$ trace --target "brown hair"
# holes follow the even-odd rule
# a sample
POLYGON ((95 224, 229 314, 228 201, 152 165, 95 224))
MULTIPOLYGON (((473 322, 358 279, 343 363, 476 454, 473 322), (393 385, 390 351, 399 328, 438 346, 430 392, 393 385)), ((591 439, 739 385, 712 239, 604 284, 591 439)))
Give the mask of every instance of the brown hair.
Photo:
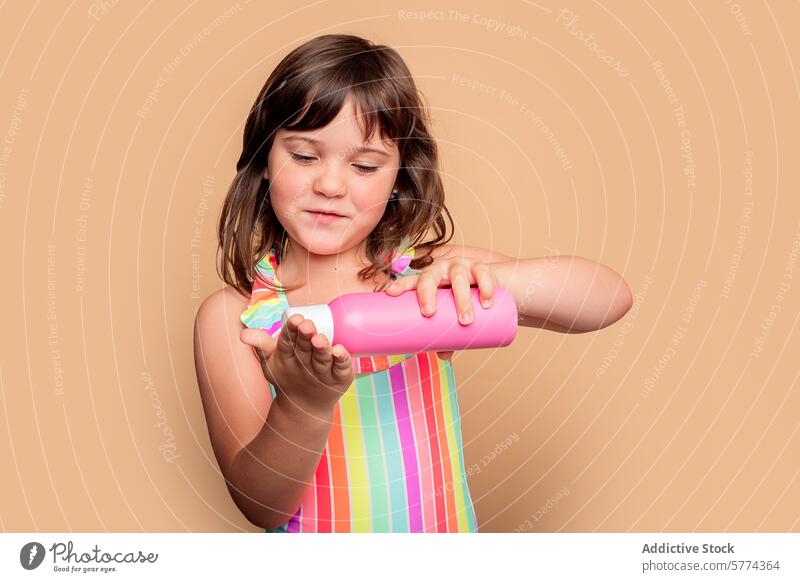
POLYGON ((218 237, 222 259, 216 267, 223 280, 244 295, 250 295, 252 281, 257 277, 256 264, 271 247, 280 259, 284 255, 286 233, 270 205, 268 180, 263 178, 275 134, 280 128, 310 130, 324 127, 336 117, 348 95, 352 96, 366 140, 370 140, 377 128, 381 137, 395 142, 400 152, 400 163, 395 185, 398 197, 389 200, 384 216, 368 237, 366 251, 371 265, 358 272, 367 281, 381 272, 391 275, 389 260, 405 237, 415 249, 415 258, 410 265, 415 270, 433 263, 432 251, 450 240, 443 215, 447 216, 452 229, 452 218, 444 203, 444 191, 440 176, 437 147, 429 131, 429 116, 407 66, 395 50, 352 35, 330 34, 317 37, 292 50, 275 68, 258 95, 246 121, 243 138, 243 149, 237 164, 237 172, 226 195, 218 225, 218 237), (431 241, 420 242, 432 228, 435 235, 431 241))

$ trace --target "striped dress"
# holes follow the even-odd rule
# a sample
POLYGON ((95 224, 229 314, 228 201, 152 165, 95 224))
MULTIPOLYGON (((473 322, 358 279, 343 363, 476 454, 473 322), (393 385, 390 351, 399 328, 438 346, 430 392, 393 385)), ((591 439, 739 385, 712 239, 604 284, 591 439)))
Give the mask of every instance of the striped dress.
MULTIPOLYGON (((455 379, 451 363, 438 357, 435 352, 353 358, 354 381, 335 406, 331 429, 314 476, 295 515, 286 523, 268 532, 477 532, 477 522, 467 482, 455 379)), ((278 284, 276 253, 271 249, 256 265, 259 276, 253 284, 251 300, 240 318, 247 327, 266 329, 273 337, 279 334, 281 313, 289 306, 285 294, 270 290, 264 283, 268 279, 278 284)), ((415 251, 402 245, 392 260, 393 278, 416 273, 409 265, 415 251)), ((271 382, 269 388, 273 399, 277 393, 271 382)))

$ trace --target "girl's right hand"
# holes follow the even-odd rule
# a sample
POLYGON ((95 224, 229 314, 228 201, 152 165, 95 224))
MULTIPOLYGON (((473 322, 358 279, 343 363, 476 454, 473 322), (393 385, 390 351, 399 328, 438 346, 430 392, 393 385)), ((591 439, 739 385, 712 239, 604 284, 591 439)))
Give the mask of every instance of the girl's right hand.
POLYGON ((240 341, 254 347, 261 363, 265 378, 276 387, 277 392, 283 394, 288 402, 312 414, 327 414, 354 381, 354 373, 350 354, 340 343, 332 347, 324 334, 317 334, 313 322, 296 313, 286 321, 277 339, 273 338, 263 329, 244 329, 240 334, 240 341))

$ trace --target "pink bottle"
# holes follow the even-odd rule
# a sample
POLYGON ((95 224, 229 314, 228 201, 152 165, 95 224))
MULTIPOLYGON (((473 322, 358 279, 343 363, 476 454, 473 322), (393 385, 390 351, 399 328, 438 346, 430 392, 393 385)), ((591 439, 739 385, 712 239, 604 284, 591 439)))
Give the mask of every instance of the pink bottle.
POLYGON ((313 321, 317 332, 326 335, 331 346, 340 342, 352 356, 385 355, 509 346, 515 337, 518 326, 517 306, 511 294, 502 287, 495 287, 490 308, 484 308, 480 303, 479 289, 474 286, 470 288, 473 307, 473 322, 463 326, 458 320, 455 300, 451 288, 438 288, 435 314, 427 318, 422 314, 416 289, 408 290, 397 296, 391 296, 383 292, 349 293, 338 297, 328 304, 319 304, 287 308, 282 315, 282 326, 291 315, 298 313, 313 321))

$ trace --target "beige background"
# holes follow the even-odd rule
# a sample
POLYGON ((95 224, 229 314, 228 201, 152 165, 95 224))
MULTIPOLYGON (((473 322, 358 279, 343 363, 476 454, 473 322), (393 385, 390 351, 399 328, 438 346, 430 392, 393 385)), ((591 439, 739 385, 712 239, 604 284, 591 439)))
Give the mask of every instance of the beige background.
POLYGON ((214 269, 216 217, 235 168, 246 112, 270 71, 290 49, 317 34, 349 31, 393 46, 404 56, 432 107, 451 209, 458 226, 455 241, 525 257, 575 253, 605 263, 624 275, 637 299, 627 317, 603 331, 575 336, 525 328, 508 349, 460 352, 455 358, 471 487, 481 531, 800 531, 800 462, 798 356, 800 218, 798 42, 790 33, 800 18, 797 2, 543 2, 471 3, 109 2, 5 3, 0 11, 0 228, 4 260, 2 352, 0 358, 0 528, 4 531, 256 531, 233 505, 212 456, 192 362, 192 323, 200 300, 221 286, 214 269), (409 12, 439 9, 423 21, 409 12))

